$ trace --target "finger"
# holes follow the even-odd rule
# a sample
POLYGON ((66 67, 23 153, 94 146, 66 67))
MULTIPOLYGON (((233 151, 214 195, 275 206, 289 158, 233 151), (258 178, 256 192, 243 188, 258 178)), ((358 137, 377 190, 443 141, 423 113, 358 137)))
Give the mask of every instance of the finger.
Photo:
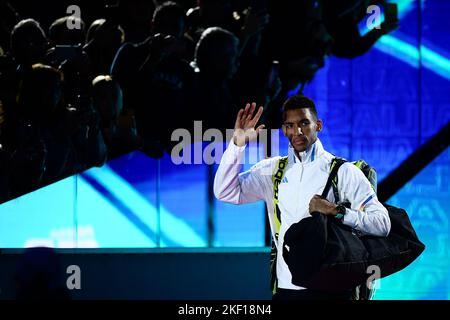
POLYGON ((247 103, 242 116, 241 119, 242 121, 246 121, 245 120, 248 114, 248 111, 250 107, 250 103, 247 103))
POLYGON ((251 119, 253 116, 254 112, 256 108, 256 104, 254 101, 251 106, 251 111, 249 115, 249 119, 251 119))
POLYGON ((259 133, 265 126, 263 123, 262 125, 258 126, 256 130, 256 131, 257 136, 259 133))
POLYGON ((253 126, 254 127, 257 123, 262 113, 261 107, 260 107, 252 119, 250 119, 250 121, 249 125, 253 126))
POLYGON ((253 115, 256 105, 257 104, 253 102, 251 105, 250 111, 247 116, 245 120, 246 124, 249 120, 251 123, 251 118, 253 115))
POLYGON ((244 111, 245 110, 241 108, 238 113, 236 118, 235 125, 235 129, 241 127, 241 121, 242 115, 244 111))
POLYGON ((258 110, 253 119, 252 119, 250 124, 253 126, 255 126, 258 122, 263 112, 264 109, 261 105, 258 110))
POLYGON ((259 137, 259 135, 262 129, 263 130, 265 126, 263 123, 262 125, 258 126, 255 131, 257 137, 258 135, 259 137))
POLYGON ((247 103, 241 116, 240 120, 240 124, 243 129, 245 127, 245 123, 248 113, 250 105, 251 104, 247 103))

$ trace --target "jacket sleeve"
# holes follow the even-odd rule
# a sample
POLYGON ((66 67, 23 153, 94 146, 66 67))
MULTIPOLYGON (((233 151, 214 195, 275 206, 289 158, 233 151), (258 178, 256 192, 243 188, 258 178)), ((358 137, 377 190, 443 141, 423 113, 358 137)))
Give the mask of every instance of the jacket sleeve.
POLYGON ((270 192, 268 184, 270 177, 270 164, 266 159, 253 166, 250 170, 240 173, 244 156, 246 146, 240 147, 236 146, 232 140, 228 146, 223 155, 214 179, 214 194, 217 199, 226 202, 234 204, 241 204, 254 202, 265 198, 266 193, 270 192))
POLYGON ((387 209, 379 202, 378 198, 369 181, 357 167, 350 163, 344 163, 338 172, 338 187, 340 199, 351 202, 351 208, 347 208, 346 213, 344 216, 343 223, 365 234, 379 236, 386 236, 390 233, 391 224, 387 209))

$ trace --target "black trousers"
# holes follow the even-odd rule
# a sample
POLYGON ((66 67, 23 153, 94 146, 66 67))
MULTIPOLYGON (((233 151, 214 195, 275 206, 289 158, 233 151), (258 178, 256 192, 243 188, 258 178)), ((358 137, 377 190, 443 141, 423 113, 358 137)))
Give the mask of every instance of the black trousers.
POLYGON ((352 290, 345 291, 341 292, 325 292, 312 290, 308 289, 296 290, 284 289, 278 288, 276 293, 273 295, 272 299, 273 301, 294 300, 343 300, 341 301, 348 300, 352 300, 352 290))

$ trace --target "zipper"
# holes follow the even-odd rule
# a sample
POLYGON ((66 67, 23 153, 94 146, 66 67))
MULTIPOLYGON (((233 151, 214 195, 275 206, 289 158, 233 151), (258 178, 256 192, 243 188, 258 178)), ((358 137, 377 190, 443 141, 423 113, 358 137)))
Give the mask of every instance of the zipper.
POLYGON ((302 160, 301 162, 301 169, 300 182, 302 182, 303 175, 304 169, 304 164, 302 160))

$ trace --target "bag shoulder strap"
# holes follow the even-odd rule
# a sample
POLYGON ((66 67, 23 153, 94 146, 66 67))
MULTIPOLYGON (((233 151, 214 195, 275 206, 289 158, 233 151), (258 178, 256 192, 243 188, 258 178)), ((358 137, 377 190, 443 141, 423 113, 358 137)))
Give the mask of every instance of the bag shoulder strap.
POLYGON ((276 228, 275 233, 276 238, 278 235, 281 223, 281 213, 278 206, 279 200, 278 201, 279 185, 284 177, 284 173, 287 166, 288 158, 287 156, 281 158, 277 161, 276 168, 273 174, 272 179, 274 191, 273 194, 273 200, 275 228, 276 228))
MULTIPOLYGON (((279 185, 283 178, 285 170, 287 166, 288 160, 288 156, 278 159, 274 172, 272 176, 273 188, 273 207, 274 212, 273 213, 275 225, 275 238, 278 242, 278 236, 281 224, 281 213, 278 206, 278 197, 279 185)), ((277 244, 272 237, 272 242, 270 258, 270 284, 273 295, 277 292, 277 278, 276 271, 277 249, 277 244)))
POLYGON ((333 190, 336 202, 338 202, 339 199, 335 197, 339 195, 336 195, 337 189, 337 175, 339 168, 348 160, 346 160, 342 158, 336 157, 332 159, 332 160, 330 168, 330 173, 324 189, 322 193, 322 197, 326 198, 331 186, 333 185, 333 190))

